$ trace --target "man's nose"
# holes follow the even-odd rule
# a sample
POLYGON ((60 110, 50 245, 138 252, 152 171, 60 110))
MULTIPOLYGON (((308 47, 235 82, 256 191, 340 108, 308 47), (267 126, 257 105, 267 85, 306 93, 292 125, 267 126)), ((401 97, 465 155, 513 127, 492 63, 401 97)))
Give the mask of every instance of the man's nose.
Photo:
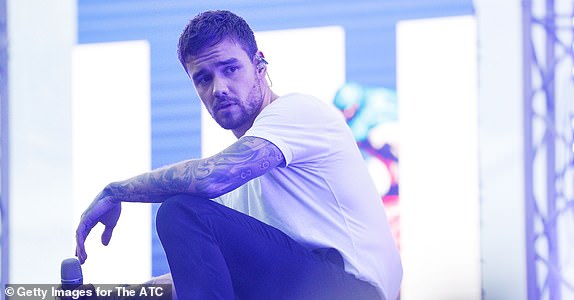
POLYGON ((226 80, 225 80, 221 78, 214 78, 213 81, 213 96, 217 98, 223 96, 227 96, 228 94, 228 88, 226 80))

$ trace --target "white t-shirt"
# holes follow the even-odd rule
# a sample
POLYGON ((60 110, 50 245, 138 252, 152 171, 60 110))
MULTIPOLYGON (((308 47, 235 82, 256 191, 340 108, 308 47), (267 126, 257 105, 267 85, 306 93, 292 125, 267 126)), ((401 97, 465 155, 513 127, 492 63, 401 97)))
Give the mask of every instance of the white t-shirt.
POLYGON ((384 299, 397 299, 402 273, 400 258, 390 231, 383 205, 365 165, 351 132, 340 112, 330 105, 308 95, 290 94, 278 98, 263 109, 245 135, 266 139, 278 147, 285 157, 285 166, 275 168, 216 200, 227 206, 256 218, 282 231, 298 242, 310 248, 334 247, 342 254, 347 272, 376 286, 384 299))

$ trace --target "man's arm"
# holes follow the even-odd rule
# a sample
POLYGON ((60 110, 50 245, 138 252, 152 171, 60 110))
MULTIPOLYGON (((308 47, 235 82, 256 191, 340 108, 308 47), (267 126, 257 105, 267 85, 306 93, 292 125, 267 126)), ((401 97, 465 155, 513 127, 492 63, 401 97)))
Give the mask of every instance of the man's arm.
POLYGON ((105 227, 101 237, 102 244, 108 244, 121 213, 121 202, 161 202, 173 195, 182 193, 207 198, 217 197, 234 189, 252 179, 261 175, 282 163, 284 158, 280 150, 270 142, 264 139, 253 137, 243 137, 221 152, 211 157, 197 160, 189 160, 149 172, 120 182, 109 184, 94 200, 82 215, 80 222, 76 231, 76 255, 82 264, 86 261, 85 240, 93 227, 98 223, 102 223, 105 227))
POLYGON ((184 161, 143 174, 124 181, 112 183, 106 187, 106 192, 117 201, 128 202, 160 202, 169 197, 176 194, 188 194, 208 198, 214 198, 226 193, 261 175, 285 161, 283 155, 277 147, 267 140, 255 137, 243 137, 221 152, 208 158, 184 161))

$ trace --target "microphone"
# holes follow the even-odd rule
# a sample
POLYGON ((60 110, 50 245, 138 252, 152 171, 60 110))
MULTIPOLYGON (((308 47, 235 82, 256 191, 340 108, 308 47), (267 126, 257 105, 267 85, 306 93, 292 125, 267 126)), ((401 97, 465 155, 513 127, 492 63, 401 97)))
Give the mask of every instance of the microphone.
POLYGON ((63 290, 73 290, 82 285, 83 283, 83 278, 82 271, 80 263, 78 259, 74 257, 75 258, 69 258, 62 261, 61 268, 61 282, 63 290))

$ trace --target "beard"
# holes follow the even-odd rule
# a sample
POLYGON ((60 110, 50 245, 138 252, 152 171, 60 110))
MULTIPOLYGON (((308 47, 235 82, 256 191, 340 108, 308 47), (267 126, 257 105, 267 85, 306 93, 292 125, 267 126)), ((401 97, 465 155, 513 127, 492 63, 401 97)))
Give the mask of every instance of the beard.
POLYGON ((243 102, 239 98, 230 96, 222 96, 218 97, 212 110, 213 111, 212 116, 221 127, 225 129, 232 130, 243 126, 247 124, 251 124, 259 113, 263 102, 263 95, 260 87, 256 82, 243 102))

